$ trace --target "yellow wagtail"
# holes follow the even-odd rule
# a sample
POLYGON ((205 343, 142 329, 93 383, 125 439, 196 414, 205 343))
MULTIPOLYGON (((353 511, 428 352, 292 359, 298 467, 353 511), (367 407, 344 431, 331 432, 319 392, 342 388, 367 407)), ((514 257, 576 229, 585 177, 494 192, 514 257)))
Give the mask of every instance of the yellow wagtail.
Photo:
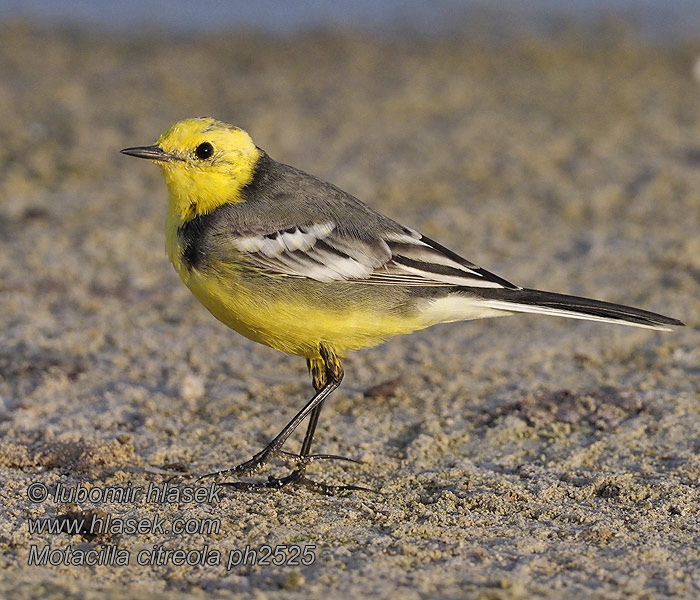
POLYGON ((237 488, 280 487, 300 482, 328 494, 340 489, 363 489, 356 486, 331 486, 310 481, 304 474, 311 459, 329 455, 311 455, 311 446, 323 402, 344 378, 340 358, 351 351, 381 343, 390 336, 407 333, 439 323, 507 315, 518 312, 535 313, 661 329, 684 324, 678 320, 639 309, 595 300, 522 288, 475 265, 427 237, 380 214, 332 184, 272 159, 241 129, 211 118, 192 118, 178 122, 162 134, 155 145, 123 149, 122 153, 152 160, 161 168, 170 195, 165 234, 167 253, 179 275, 198 300, 220 321, 247 337, 281 351, 306 357, 316 394, 263 450, 237 467, 209 474, 216 477, 253 474, 276 456, 284 455, 297 463, 290 475, 255 484, 240 482, 227 484, 237 488), (281 450, 286 440, 307 416, 310 421, 298 456, 281 450))

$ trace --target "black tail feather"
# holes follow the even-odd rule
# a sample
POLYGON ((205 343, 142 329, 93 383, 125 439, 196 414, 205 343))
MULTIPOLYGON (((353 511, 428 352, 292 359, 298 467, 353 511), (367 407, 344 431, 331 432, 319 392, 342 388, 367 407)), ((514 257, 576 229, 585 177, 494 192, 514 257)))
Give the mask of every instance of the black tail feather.
POLYGON ((663 329, 673 326, 683 326, 684 323, 676 319, 648 311, 622 305, 586 298, 531 289, 481 289, 469 288, 469 294, 474 295, 487 306, 513 312, 526 312, 556 315, 565 317, 607 321, 652 328, 663 329))

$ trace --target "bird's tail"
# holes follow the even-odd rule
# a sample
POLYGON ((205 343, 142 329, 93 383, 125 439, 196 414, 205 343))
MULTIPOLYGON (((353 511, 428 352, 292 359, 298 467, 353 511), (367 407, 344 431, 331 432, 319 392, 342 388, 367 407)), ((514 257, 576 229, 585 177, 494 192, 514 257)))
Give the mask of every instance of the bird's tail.
POLYGON ((676 319, 651 312, 627 306, 591 299, 530 289, 491 289, 477 290, 469 287, 469 294, 476 294, 474 301, 485 308, 520 313, 531 313, 629 325, 660 330, 670 330, 672 326, 683 326, 684 323, 676 319))

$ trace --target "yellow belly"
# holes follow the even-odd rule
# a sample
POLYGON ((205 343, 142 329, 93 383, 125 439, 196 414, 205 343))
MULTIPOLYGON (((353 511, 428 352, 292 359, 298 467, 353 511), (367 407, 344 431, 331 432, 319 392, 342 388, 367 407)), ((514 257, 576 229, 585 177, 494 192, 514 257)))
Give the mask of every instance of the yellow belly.
POLYGON ((328 344, 341 356, 350 351, 378 344, 393 335, 407 333, 424 326, 388 302, 361 294, 349 298, 343 286, 288 278, 271 278, 267 281, 258 281, 253 285, 239 277, 235 270, 228 267, 224 270, 201 272, 195 270, 177 269, 185 283, 198 300, 220 321, 248 338, 284 352, 314 358, 319 356, 318 348, 321 342, 328 344))

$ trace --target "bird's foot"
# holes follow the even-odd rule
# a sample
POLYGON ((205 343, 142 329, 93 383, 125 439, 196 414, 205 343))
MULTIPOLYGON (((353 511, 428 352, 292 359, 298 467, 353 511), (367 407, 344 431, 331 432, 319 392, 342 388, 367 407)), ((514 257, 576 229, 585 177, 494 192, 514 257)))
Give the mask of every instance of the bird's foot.
MULTIPOLYGON (((282 456, 289 462, 293 463, 301 473, 302 475, 308 465, 317 460, 335 460, 351 462, 357 464, 361 464, 361 461, 354 459, 337 455, 327 454, 319 454, 304 456, 281 450, 277 450, 267 447, 255 455, 249 460, 234 467, 206 474, 199 477, 197 481, 207 478, 213 478, 218 484, 222 478, 229 476, 245 476, 254 474, 261 470, 269 461, 278 456, 282 456)), ((270 478, 279 482, 287 479, 293 475, 293 473, 289 476, 281 479, 270 478)), ((265 487, 283 487, 288 484, 284 483, 283 485, 274 486, 265 484, 265 487)))
POLYGON ((343 491, 366 491, 376 493, 380 493, 370 488, 354 485, 334 485, 313 481, 306 476, 306 468, 313 462, 317 460, 338 460, 361 464, 359 460, 332 454, 319 454, 304 456, 281 450, 266 448, 249 460, 235 467, 203 475, 197 479, 212 478, 222 486, 247 491, 258 491, 268 489, 283 489, 293 485, 300 485, 323 495, 331 496, 343 491), (221 479, 228 476, 245 476, 254 474, 261 470, 269 461, 278 456, 294 464, 296 468, 289 475, 282 477, 269 476, 266 481, 256 482, 222 482, 221 479))
POLYGON ((268 477, 267 481, 257 482, 226 482, 220 483, 221 486, 246 491, 260 491, 270 489, 276 489, 280 490, 288 487, 292 485, 300 485, 320 494, 328 496, 332 496, 340 492, 349 491, 364 491, 379 494, 380 492, 366 487, 354 485, 335 485, 327 484, 315 481, 308 478, 305 473, 305 467, 301 467, 284 477, 277 478, 272 476, 268 477))

